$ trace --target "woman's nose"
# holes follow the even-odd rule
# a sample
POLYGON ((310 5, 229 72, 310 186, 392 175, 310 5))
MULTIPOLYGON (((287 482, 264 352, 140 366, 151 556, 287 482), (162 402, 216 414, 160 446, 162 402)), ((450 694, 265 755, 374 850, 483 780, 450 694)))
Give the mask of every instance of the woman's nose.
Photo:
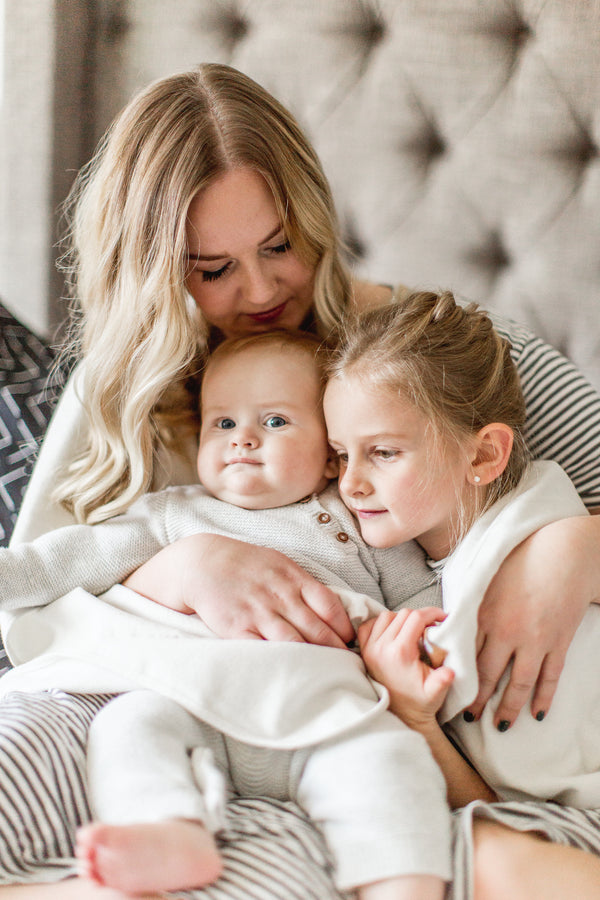
POLYGON ((276 286, 273 280, 259 261, 247 271, 244 287, 245 297, 246 302, 255 306, 264 306, 273 300, 276 290, 276 286))

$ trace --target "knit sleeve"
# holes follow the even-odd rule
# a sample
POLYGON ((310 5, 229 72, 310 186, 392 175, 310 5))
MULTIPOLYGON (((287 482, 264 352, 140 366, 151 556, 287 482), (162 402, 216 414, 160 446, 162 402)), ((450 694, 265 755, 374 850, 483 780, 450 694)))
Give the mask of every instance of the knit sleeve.
POLYGON ((31 542, 0 550, 0 610, 11 610, 50 603, 77 587, 81 587, 93 594, 99 594, 121 581, 160 550, 166 543, 164 521, 165 491, 143 497, 124 514, 95 525, 71 525, 48 532, 31 542))

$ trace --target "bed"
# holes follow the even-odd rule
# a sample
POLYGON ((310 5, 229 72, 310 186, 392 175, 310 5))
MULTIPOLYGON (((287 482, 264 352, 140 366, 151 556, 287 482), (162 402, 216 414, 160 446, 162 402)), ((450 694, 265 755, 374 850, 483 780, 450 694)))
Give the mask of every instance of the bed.
MULTIPOLYGON (((177 5, 159 0, 105 0, 73 31, 72 56, 86 52, 86 66, 59 73, 67 99, 83 93, 86 99, 88 148, 132 93, 152 79, 206 60, 229 63, 257 79, 294 111, 314 142, 332 185, 352 264, 359 275, 379 282, 447 288, 526 324, 568 356, 600 391, 600 0, 282 0, 178 0, 177 5)), ((55 391, 45 385, 54 352, 48 323, 60 322, 65 312, 56 289, 30 301, 45 308, 38 324, 15 279, 2 288, 0 370, 0 542, 8 542, 34 456, 51 412, 55 391)), ((319 886, 305 890, 288 896, 319 897, 319 886)), ((300 817, 294 839, 303 842, 300 817)), ((54 165, 62 164, 59 146, 54 165)))

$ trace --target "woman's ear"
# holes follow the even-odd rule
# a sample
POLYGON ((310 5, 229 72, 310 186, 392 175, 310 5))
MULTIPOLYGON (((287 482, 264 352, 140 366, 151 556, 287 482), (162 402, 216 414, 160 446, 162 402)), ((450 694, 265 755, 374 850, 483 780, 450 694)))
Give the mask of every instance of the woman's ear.
POLYGON ((471 480, 476 484, 489 484, 502 474, 508 462, 513 444, 513 430, 507 425, 503 423, 492 423, 485 426, 477 433, 474 456, 472 462, 471 473, 471 480))

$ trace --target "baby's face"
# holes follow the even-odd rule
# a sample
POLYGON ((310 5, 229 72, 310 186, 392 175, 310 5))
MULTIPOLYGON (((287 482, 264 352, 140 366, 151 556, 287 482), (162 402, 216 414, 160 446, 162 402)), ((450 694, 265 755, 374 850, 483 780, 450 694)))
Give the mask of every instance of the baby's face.
POLYGON ((211 364, 203 380, 198 474, 203 485, 217 498, 246 509, 266 509, 290 504, 323 489, 335 472, 335 466, 329 459, 329 449, 321 402, 318 371, 305 351, 292 348, 248 348, 211 364))

